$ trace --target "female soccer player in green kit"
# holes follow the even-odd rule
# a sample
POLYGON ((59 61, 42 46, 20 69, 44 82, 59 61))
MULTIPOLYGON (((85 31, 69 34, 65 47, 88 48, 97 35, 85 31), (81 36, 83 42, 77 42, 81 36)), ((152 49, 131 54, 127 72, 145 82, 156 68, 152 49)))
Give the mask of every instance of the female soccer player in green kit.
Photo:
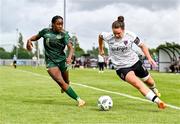
POLYGON ((32 42, 35 41, 39 40, 42 36, 44 38, 44 42, 45 54, 45 58, 47 70, 49 74, 57 83, 62 89, 61 90, 66 92, 70 97, 74 99, 78 102, 78 106, 83 106, 85 105, 85 101, 81 99, 69 85, 69 77, 67 68, 67 64, 70 64, 71 62, 71 58, 73 54, 74 50, 73 49, 71 40, 69 34, 63 28, 63 18, 60 16, 54 16, 52 19, 52 28, 45 28, 42 30, 37 34, 28 39, 27 44, 27 48, 30 52, 31 51, 33 46, 32 42), (66 54, 64 53, 64 49, 66 45, 67 45, 69 52, 69 54, 67 58, 66 59, 66 54))

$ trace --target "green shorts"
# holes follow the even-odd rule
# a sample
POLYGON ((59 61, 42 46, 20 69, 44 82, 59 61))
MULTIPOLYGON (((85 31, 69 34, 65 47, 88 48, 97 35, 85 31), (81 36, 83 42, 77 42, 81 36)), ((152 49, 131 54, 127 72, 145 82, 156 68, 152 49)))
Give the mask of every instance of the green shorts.
POLYGON ((67 71, 68 66, 67 65, 65 60, 57 63, 50 61, 46 61, 46 68, 57 67, 62 71, 60 72, 64 72, 67 71))

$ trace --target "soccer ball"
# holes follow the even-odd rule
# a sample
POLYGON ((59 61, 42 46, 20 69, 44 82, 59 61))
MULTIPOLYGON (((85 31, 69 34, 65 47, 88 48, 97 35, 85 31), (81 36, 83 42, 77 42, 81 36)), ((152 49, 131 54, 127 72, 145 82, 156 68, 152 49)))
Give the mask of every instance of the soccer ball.
POLYGON ((113 102, 110 96, 101 96, 100 98, 99 96, 98 102, 98 106, 99 110, 107 111, 111 109, 113 105, 113 102))

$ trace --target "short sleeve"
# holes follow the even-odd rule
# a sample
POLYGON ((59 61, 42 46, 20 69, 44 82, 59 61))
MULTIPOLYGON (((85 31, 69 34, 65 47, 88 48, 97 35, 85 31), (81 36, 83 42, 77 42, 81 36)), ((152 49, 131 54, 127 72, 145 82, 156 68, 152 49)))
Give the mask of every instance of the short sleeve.
POLYGON ((69 42, 70 42, 71 38, 69 34, 67 33, 69 32, 66 32, 64 38, 64 42, 66 46, 69 42))
POLYGON ((46 28, 42 29, 41 31, 39 31, 38 35, 39 37, 43 37, 45 33, 46 33, 48 29, 46 28))
POLYGON ((108 32, 103 32, 99 34, 101 35, 100 36, 105 42, 109 42, 109 39, 110 41, 113 37, 113 34, 108 32))
POLYGON ((132 32, 128 32, 131 37, 132 42, 136 44, 138 47, 141 43, 142 45, 142 42, 136 34, 132 32))

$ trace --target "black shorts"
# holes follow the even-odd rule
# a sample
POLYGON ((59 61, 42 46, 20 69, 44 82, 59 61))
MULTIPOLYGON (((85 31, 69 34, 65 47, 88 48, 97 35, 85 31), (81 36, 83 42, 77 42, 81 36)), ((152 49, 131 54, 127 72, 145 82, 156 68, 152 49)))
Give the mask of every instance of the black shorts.
POLYGON ((13 61, 13 64, 16 64, 17 62, 18 61, 13 61))
POLYGON ((104 66, 104 62, 98 62, 98 64, 100 67, 104 66))
POLYGON ((133 71, 134 71, 135 75, 140 78, 144 78, 148 76, 149 74, 149 73, 146 68, 145 68, 140 60, 133 65, 133 66, 126 68, 121 68, 117 70, 116 71, 117 75, 123 80, 125 80, 125 78, 128 72, 133 71))

